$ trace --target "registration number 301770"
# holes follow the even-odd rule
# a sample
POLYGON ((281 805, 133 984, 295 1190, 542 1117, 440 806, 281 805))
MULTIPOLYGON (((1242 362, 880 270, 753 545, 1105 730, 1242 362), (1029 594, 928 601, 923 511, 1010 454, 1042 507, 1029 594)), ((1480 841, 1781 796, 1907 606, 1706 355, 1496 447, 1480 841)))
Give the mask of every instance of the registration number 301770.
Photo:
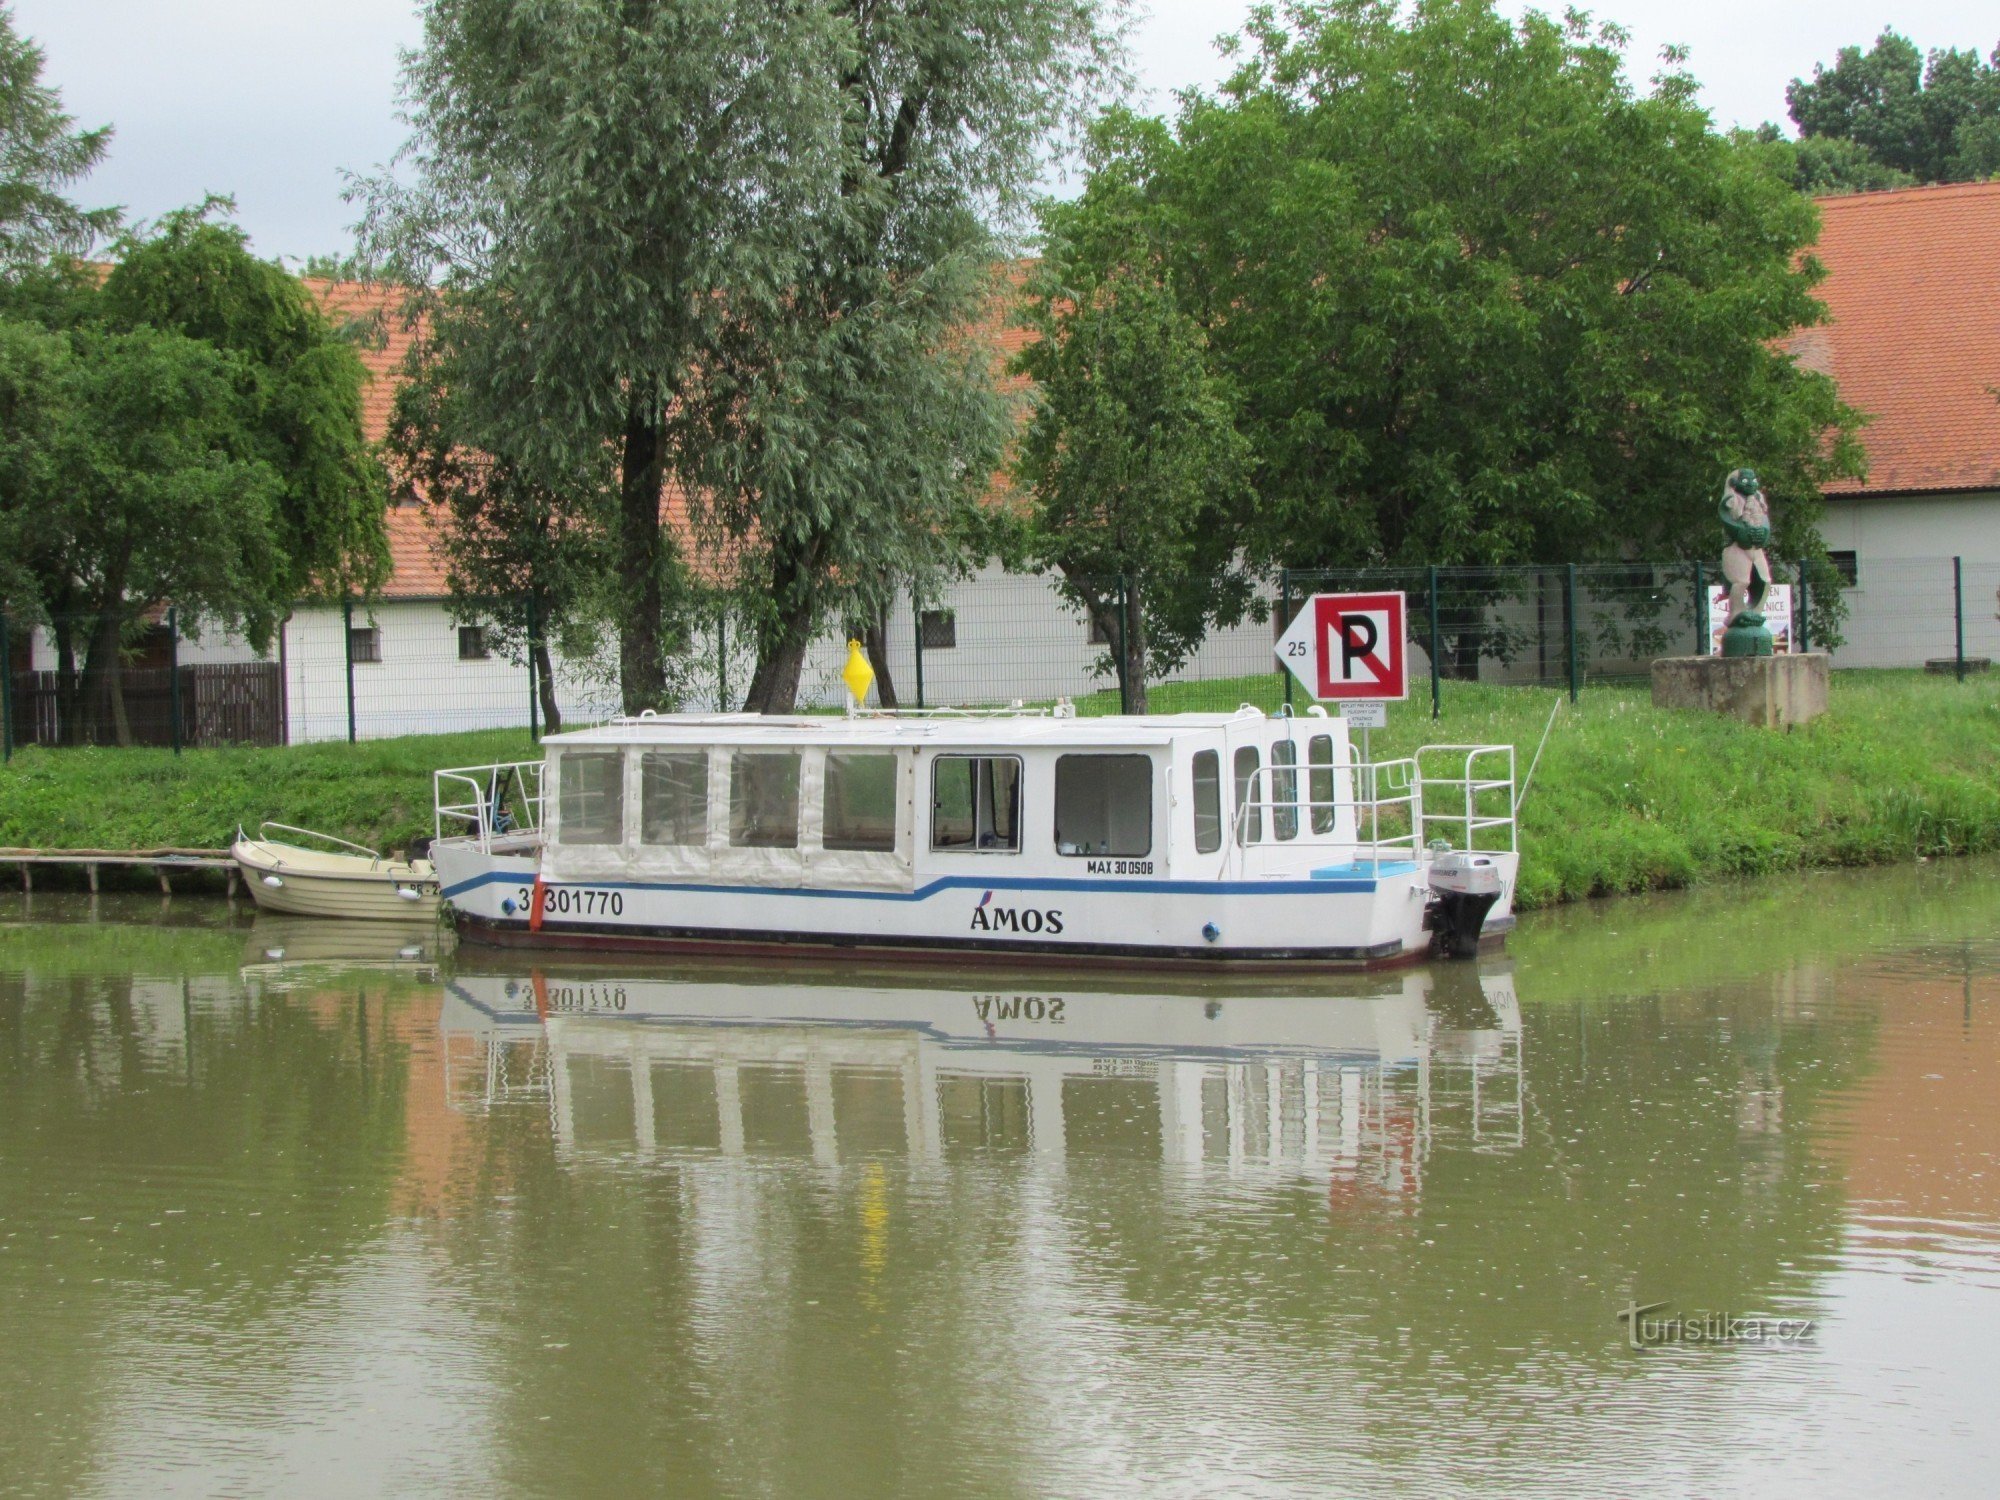
MULTIPOLYGON (((543 916, 560 916, 623 915, 622 892, 576 887, 546 887, 543 894, 543 916)), ((517 896, 517 903, 523 911, 531 910, 532 888, 522 887, 517 896)))

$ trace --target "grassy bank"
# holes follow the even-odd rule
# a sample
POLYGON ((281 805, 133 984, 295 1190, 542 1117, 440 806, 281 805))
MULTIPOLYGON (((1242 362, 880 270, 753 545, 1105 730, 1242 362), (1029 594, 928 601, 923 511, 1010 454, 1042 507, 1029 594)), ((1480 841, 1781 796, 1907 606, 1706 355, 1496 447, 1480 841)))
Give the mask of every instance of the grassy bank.
MULTIPOLYGON (((1522 904, 1533 907, 1591 895, 1682 887, 1717 878, 2000 849, 2000 677, 1957 682, 1916 673, 1836 674, 1829 715, 1792 732, 1762 732, 1712 716, 1655 711, 1644 688, 1598 687, 1559 712, 1522 812, 1522 904)), ((136 847, 167 843, 213 846, 265 818, 319 828, 380 847, 400 847, 430 827, 430 771, 439 766, 521 758, 533 752, 524 732, 492 732, 322 746, 189 752, 178 760, 162 750, 26 751, 0 773, 0 845, 136 847)), ((1523 778, 1559 694, 1541 690, 1448 684, 1442 721, 1432 723, 1426 702, 1392 708, 1389 728, 1373 736, 1377 757, 1399 756, 1428 741, 1513 742, 1523 778)), ((1217 683, 1184 690, 1206 706, 1228 698, 1276 707, 1277 679, 1259 675, 1226 692, 1217 683)), ((1189 706, 1170 685, 1152 694, 1159 712, 1189 706)))

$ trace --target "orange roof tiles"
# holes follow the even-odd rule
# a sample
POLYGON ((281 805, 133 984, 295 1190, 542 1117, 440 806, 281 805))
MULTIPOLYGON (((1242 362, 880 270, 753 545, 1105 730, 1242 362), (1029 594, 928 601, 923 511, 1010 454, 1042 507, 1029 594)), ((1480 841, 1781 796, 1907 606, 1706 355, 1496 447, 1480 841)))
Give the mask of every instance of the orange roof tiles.
POLYGON ((2000 488, 2000 246, 2000 181, 1898 190, 1819 199, 1823 230, 1814 252, 1830 272, 1819 290, 1833 321, 1795 336, 1790 346, 1803 364, 1833 376, 1845 400, 1871 418, 1860 434, 1869 458, 1866 480, 1829 483, 1829 495, 1869 495, 2000 488))

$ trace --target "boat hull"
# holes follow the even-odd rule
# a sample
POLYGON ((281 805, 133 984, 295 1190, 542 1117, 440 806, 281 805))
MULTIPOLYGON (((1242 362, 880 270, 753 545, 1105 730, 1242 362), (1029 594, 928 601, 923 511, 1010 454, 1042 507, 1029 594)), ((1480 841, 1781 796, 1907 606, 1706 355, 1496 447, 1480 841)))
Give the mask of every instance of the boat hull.
POLYGON ((435 922, 441 906, 437 877, 424 862, 372 861, 360 857, 322 854, 263 841, 242 840, 231 851, 255 903, 262 909, 291 915, 410 923, 435 922), (398 893, 414 889, 415 900, 398 893))
MULTIPOLYGON (((1299 971, 1383 968, 1420 961, 1431 955, 1426 868, 1421 862, 1383 863, 1339 878, 1247 881, 935 880, 907 892, 707 886, 687 883, 538 881, 534 859, 437 847, 439 878, 462 936, 471 941, 502 946, 617 954, 951 964, 982 957, 1042 966, 1299 971)), ((1489 944, 1513 924, 1503 902, 1486 927, 1489 944)))

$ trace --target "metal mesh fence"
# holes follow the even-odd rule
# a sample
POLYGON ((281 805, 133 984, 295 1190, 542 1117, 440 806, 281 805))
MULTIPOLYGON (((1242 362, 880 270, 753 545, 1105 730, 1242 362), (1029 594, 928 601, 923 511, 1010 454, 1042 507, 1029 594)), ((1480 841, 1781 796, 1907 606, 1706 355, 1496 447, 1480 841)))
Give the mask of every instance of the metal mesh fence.
MULTIPOLYGON (((267 651, 169 612, 127 625, 109 653, 96 620, 11 623, 0 613, 0 746, 134 743, 188 747, 243 743, 274 744, 548 725, 550 701, 565 726, 601 721, 619 711, 615 634, 550 653, 547 691, 527 658, 524 605, 507 599, 473 612, 432 599, 300 606, 267 651)), ((1581 687, 1645 678, 1653 658, 1715 650, 1723 609, 1707 601, 1724 587, 1712 564, 1671 563, 1499 569, 1459 568, 1280 573, 1260 583, 1241 619, 1212 629, 1178 660, 1149 651, 1140 670, 1150 711, 1221 710, 1304 699, 1303 692, 1279 666, 1272 646, 1311 594, 1398 590, 1406 594, 1411 698, 1445 697, 1457 682, 1581 687)), ((1122 691, 1118 637, 1127 595, 1121 579, 1065 588, 1063 579, 986 568, 920 599, 903 596, 878 635, 877 680, 900 707, 981 706, 1073 700, 1081 713, 1115 713, 1137 694, 1122 691)), ((1828 626, 1837 621, 1834 668, 1922 668, 1963 675, 2000 656, 2000 559, 1865 558, 1845 580, 1826 569, 1802 581, 1797 564, 1776 565, 1789 610, 1767 609, 1780 650, 1825 649, 1828 626)), ((746 635, 726 619, 707 622, 673 666, 673 687, 685 709, 740 708, 756 662, 746 635)), ((839 708, 846 632, 829 632, 809 653, 799 690, 803 709, 839 708)))

